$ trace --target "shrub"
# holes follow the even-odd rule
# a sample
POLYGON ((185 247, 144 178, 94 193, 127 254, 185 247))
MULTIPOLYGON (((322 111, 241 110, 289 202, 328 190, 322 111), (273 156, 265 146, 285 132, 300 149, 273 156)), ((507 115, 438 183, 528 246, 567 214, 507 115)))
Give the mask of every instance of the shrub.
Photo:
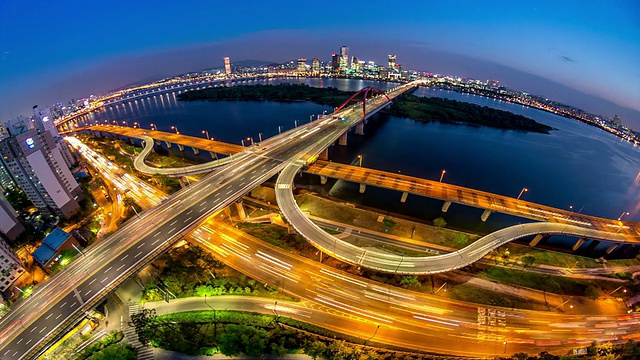
POLYGON ((433 220, 433 225, 436 227, 441 228, 446 226, 447 224, 446 220, 441 217, 439 217, 433 220))

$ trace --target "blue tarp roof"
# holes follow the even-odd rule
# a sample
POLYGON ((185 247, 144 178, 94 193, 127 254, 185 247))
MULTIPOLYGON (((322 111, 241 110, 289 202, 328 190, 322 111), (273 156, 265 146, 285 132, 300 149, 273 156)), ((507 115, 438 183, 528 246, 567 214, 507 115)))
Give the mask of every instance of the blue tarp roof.
POLYGON ((69 234, 59 228, 55 228, 43 241, 43 244, 34 251, 32 255, 36 261, 43 265, 52 259, 56 254, 58 248, 71 236, 69 234))

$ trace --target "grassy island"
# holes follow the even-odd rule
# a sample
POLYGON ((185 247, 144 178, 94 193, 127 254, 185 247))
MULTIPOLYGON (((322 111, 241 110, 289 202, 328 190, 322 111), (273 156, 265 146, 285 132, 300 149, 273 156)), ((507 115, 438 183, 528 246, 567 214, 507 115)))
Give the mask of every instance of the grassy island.
MULTIPOLYGON (((548 134, 553 128, 530 119, 513 113, 449 99, 421 97, 406 94, 395 100, 388 113, 396 116, 405 117, 424 122, 437 121, 452 123, 460 123, 511 130, 528 131, 548 134)), ((206 100, 287 101, 311 101, 322 105, 339 106, 353 94, 332 87, 324 88, 313 87, 303 84, 291 84, 283 83, 276 85, 259 85, 224 87, 189 91, 178 95, 178 99, 183 101, 206 100)))

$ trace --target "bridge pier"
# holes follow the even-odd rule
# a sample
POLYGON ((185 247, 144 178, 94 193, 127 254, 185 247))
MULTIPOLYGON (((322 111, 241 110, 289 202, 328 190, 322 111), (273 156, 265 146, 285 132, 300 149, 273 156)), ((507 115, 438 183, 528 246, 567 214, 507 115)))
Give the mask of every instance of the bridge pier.
POLYGON ((165 141, 165 144, 169 150, 170 149, 172 148, 172 143, 167 141, 165 141))
POLYGON ((489 215, 493 212, 491 210, 487 209, 486 209, 481 216, 481 220, 484 222, 488 219, 489 215))
POLYGON ((364 121, 362 121, 356 125, 355 134, 360 135, 364 135, 364 121))
POLYGON ((242 203, 242 201, 239 201, 235 203, 238 214, 240 220, 245 220, 246 218, 246 213, 242 203))
POLYGON ((213 152, 211 151, 209 152, 212 158, 216 160, 218 160, 218 156, 216 152, 213 152))
POLYGON ((445 201, 442 207, 442 212, 445 213, 447 212, 449 208, 452 203, 451 201, 445 201))
POLYGON ((401 203, 405 203, 407 199, 408 195, 408 192, 403 192, 401 198, 401 203))
POLYGON ((184 145, 178 144, 177 145, 178 147, 181 152, 184 152, 184 145))
POLYGON ((199 155, 200 150, 199 149, 195 147, 191 147, 195 155, 199 155))
POLYGON ((548 236, 550 235, 538 234, 534 237, 534 238, 529 244, 529 246, 533 247, 537 245, 540 241, 545 240, 550 237, 548 236))
POLYGON ((347 131, 341 135, 338 142, 340 146, 346 146, 347 144, 347 137, 348 131, 347 131))
POLYGON ((178 180, 181 187, 181 189, 186 187, 185 183, 183 179, 183 177, 178 177, 178 180))
POLYGON ((325 160, 325 161, 329 160, 328 148, 327 148, 320 152, 319 157, 320 160, 325 160))
POLYGON ((327 176, 325 176, 321 175, 320 178, 321 184, 324 185, 326 184, 328 180, 327 176))
POLYGON ((359 193, 361 193, 361 194, 365 193, 366 188, 366 184, 362 183, 360 184, 359 185, 359 193))
POLYGON ((586 238, 580 238, 574 245, 573 244, 572 251, 576 251, 586 240, 586 238))
POLYGON ((614 243, 606 250, 606 254, 608 255, 612 253, 619 245, 618 243, 614 243))

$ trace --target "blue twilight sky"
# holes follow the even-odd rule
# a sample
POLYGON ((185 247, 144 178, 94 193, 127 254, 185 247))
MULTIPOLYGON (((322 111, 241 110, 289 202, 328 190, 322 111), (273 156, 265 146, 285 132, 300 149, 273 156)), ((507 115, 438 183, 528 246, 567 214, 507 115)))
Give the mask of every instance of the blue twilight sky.
POLYGON ((0 121, 29 112, 33 104, 41 105, 104 92, 124 85, 190 71, 222 65, 221 56, 230 56, 232 60, 256 59, 270 61, 287 61, 301 56, 326 60, 342 45, 349 45, 351 54, 366 60, 385 62, 387 53, 395 53, 405 68, 483 79, 493 78, 514 89, 525 90, 606 115, 620 114, 624 123, 640 130, 640 2, 632 0, 600 1, 485 1, 465 0, 435 1, 196 1, 186 0, 126 1, 116 0, 99 2, 68 0, 59 1, 0 0, 0 121))

